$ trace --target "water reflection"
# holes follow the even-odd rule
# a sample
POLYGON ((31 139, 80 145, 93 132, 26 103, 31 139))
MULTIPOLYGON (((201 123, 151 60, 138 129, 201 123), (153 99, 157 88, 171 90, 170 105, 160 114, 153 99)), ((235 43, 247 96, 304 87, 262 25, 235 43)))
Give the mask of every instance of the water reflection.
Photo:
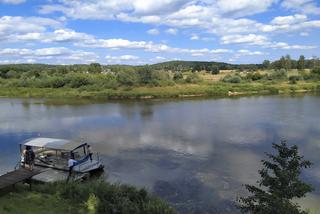
POLYGON ((17 154, 18 143, 28 138, 38 136, 44 136, 77 139, 82 138, 90 142, 95 150, 100 152, 107 168, 110 181, 128 183, 145 187, 169 201, 182 213, 235 213, 233 202, 238 195, 243 194, 244 190, 241 185, 245 183, 254 184, 259 177, 257 172, 260 167, 260 161, 264 156, 265 151, 271 151, 271 143, 286 139, 291 143, 298 144, 303 154, 314 163, 313 169, 306 172, 303 176, 305 180, 312 182, 318 190, 303 202, 307 207, 317 206, 314 199, 320 196, 320 160, 319 156, 320 144, 320 129, 318 108, 320 101, 318 96, 288 97, 256 97, 232 99, 167 101, 159 100, 136 102, 132 101, 110 102, 78 100, 66 100, 0 99, 0 154, 1 160, 0 174, 13 167, 18 159, 17 154))

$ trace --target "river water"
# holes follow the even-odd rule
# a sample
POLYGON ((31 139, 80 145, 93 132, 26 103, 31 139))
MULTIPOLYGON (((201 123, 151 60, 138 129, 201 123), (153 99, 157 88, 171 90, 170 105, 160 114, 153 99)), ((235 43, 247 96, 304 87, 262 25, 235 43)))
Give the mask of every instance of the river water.
POLYGON ((18 144, 29 138, 38 136, 73 139, 83 139, 93 145, 93 150, 99 152, 106 167, 106 179, 112 182, 126 183, 147 188, 151 192, 170 202, 180 213, 237 213, 232 202, 239 196, 245 194, 242 184, 254 184, 259 179, 258 170, 261 166, 260 160, 265 158, 264 152, 272 152, 271 143, 285 139, 291 144, 297 144, 302 154, 314 163, 311 169, 304 171, 302 177, 307 182, 312 183, 316 190, 305 199, 298 202, 305 207, 320 209, 320 96, 312 95, 302 96, 265 96, 217 99, 125 101, 104 102, 100 101, 72 100, 12 99, 0 98, 0 175, 12 169, 19 159, 18 144))

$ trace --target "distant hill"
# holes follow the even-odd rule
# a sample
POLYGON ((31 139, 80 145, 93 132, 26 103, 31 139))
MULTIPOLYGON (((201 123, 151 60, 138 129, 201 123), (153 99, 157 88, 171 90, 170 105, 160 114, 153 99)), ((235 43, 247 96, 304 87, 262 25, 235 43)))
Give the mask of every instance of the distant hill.
MULTIPOLYGON (((156 70, 173 70, 173 71, 177 70, 181 71, 200 70, 204 70, 209 69, 216 66, 219 70, 248 69, 248 70, 253 69, 258 69, 262 67, 262 64, 232 64, 221 62, 197 61, 169 61, 155 64, 148 65, 153 69, 156 70)), ((30 70, 43 70, 48 69, 61 68, 65 67, 74 70, 87 70, 89 66, 85 64, 63 65, 34 64, 4 64, 0 66, 0 70, 13 70, 17 71, 30 70)), ((121 70, 130 70, 144 66, 145 65, 132 66, 134 65, 125 65, 120 64, 116 65, 101 65, 105 68, 110 69, 114 71, 121 70)))
POLYGON ((232 64, 221 62, 200 61, 167 61, 169 62, 164 62, 151 65, 151 67, 155 69, 174 70, 191 70, 195 68, 200 68, 201 70, 205 70, 205 68, 210 67, 216 67, 221 70, 242 69, 246 69, 261 68, 263 64, 232 64))

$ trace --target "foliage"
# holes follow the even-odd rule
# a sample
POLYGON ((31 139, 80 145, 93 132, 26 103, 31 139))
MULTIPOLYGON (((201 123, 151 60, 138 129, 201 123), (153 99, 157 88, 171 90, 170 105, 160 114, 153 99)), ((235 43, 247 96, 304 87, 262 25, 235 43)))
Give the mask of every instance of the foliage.
POLYGON ((139 77, 136 72, 129 72, 123 71, 119 71, 117 74, 117 80, 121 85, 132 86, 137 85, 139 80, 139 77))
POLYGON ((89 65, 88 72, 91 73, 101 73, 102 72, 102 68, 100 64, 98 63, 92 63, 89 65))
POLYGON ((304 70, 305 68, 305 59, 304 55, 302 55, 298 58, 300 59, 297 61, 297 69, 300 70, 304 70))
POLYGON ((279 69, 281 70, 276 70, 272 72, 268 75, 268 80, 286 80, 287 78, 287 70, 283 69, 279 69))
POLYGON ((68 183, 62 182, 43 184, 34 185, 32 191, 22 188, 17 189, 17 192, 13 194, 13 198, 17 203, 13 206, 10 205, 11 197, 0 197, 0 213, 11 213, 20 210, 18 213, 27 213, 39 214, 46 210, 47 213, 82 213, 103 214, 107 213, 118 214, 147 214, 151 213, 160 214, 176 214, 175 210, 169 206, 163 201, 156 197, 151 195, 145 190, 126 185, 112 184, 102 181, 97 180, 84 183, 68 183), (9 212, 2 212, 5 208, 9 212), (18 203, 19 201, 23 203, 18 203))
POLYGON ((234 75, 229 74, 225 76, 222 80, 223 82, 230 83, 240 83, 242 79, 240 76, 241 75, 236 75, 238 74, 234 75))
POLYGON ((246 77, 247 80, 255 81, 260 80, 265 76, 258 72, 253 72, 253 73, 251 72, 247 74, 246 77))
POLYGON ((173 214, 176 213, 173 209, 157 198, 151 195, 145 190, 126 185, 112 184, 102 181, 92 181, 85 183, 55 183, 50 185, 40 186, 35 190, 44 193, 58 194, 62 198, 72 201, 74 203, 80 203, 84 207, 89 208, 89 211, 95 210, 98 213, 130 214, 159 213, 173 214))
POLYGON ((242 213, 265 214, 295 214, 306 213, 301 211, 299 205, 291 201, 294 198, 300 198, 305 196, 309 192, 313 190, 310 185, 301 181, 299 177, 303 168, 309 168, 312 164, 308 161, 304 160, 303 156, 299 155, 297 146, 291 146, 290 148, 284 140, 279 144, 273 144, 273 148, 277 150, 277 155, 267 154, 268 160, 262 160, 263 168, 259 172, 261 179, 259 182, 259 187, 251 185, 245 185, 246 189, 252 194, 248 196, 240 198, 238 206, 242 213))
POLYGON ((196 73, 188 73, 186 76, 185 82, 187 83, 191 83, 196 84, 194 83, 199 83, 201 80, 200 76, 196 73))
POLYGON ((296 84, 297 82, 298 81, 302 79, 303 78, 297 75, 292 75, 294 76, 290 76, 289 79, 290 84, 296 84))

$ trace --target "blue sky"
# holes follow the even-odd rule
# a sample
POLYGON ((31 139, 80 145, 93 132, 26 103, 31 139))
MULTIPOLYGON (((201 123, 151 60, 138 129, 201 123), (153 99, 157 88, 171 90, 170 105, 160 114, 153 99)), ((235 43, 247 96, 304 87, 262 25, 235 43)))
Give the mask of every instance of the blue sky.
POLYGON ((285 54, 289 54, 294 58, 298 58, 301 53, 308 58, 319 56, 320 44, 320 2, 316 0, 147 0, 11 0, 0 0, 0 63, 34 63, 67 64, 98 62, 102 64, 150 64, 172 60, 219 61, 230 63, 260 63, 265 59, 274 60, 285 54))

